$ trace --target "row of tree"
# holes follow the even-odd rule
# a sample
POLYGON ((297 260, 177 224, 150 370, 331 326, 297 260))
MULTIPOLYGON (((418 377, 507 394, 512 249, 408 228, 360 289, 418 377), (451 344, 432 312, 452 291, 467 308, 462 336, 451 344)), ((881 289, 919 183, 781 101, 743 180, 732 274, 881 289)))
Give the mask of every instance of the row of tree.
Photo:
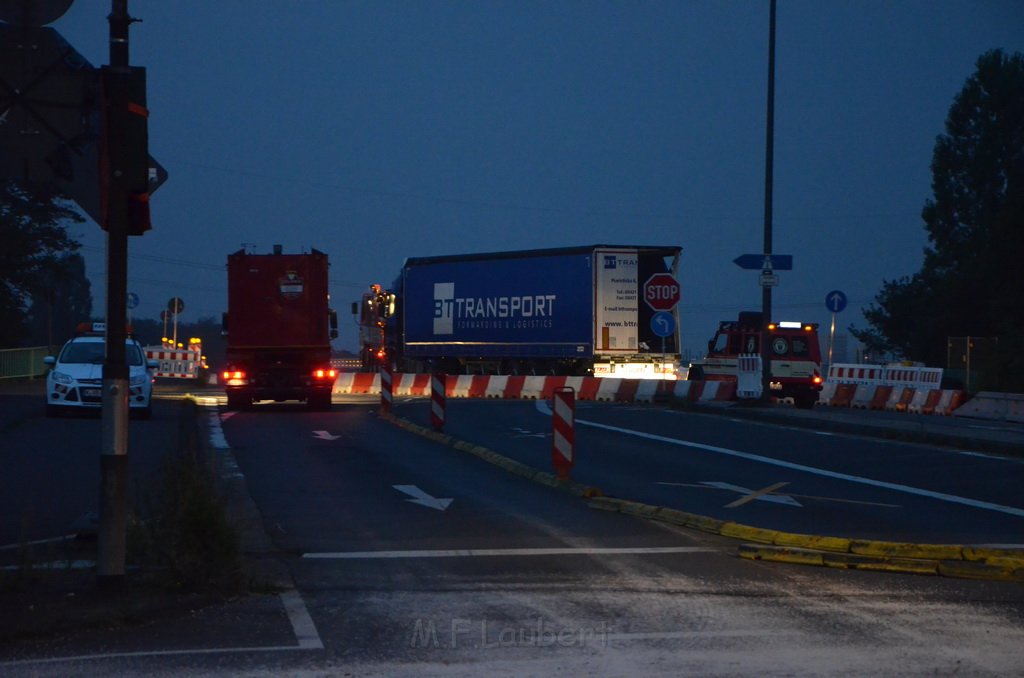
POLYGON ((1024 393, 1024 56, 993 50, 979 57, 975 70, 955 99, 946 118, 945 133, 937 137, 931 165, 933 197, 925 202, 922 216, 929 240, 920 271, 910 276, 886 282, 864 315, 870 326, 865 329, 850 328, 853 335, 874 352, 891 354, 937 366, 957 367, 958 356, 950 356, 951 365, 947 365, 949 337, 995 338, 996 354, 985 377, 989 388, 1024 393))
POLYGON ((91 318, 92 308, 90 285, 85 273, 84 261, 78 251, 80 245, 68 234, 67 225, 84 221, 68 202, 52 194, 39 191, 7 181, 0 183, 0 311, 0 349, 30 345, 53 345, 70 336, 76 323, 91 318))

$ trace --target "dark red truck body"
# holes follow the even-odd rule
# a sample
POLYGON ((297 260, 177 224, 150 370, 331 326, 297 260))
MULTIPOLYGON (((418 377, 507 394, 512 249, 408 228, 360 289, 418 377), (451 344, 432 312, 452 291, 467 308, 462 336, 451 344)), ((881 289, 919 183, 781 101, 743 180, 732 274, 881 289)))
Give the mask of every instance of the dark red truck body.
POLYGON ((246 407, 256 400, 303 400, 316 409, 328 409, 336 373, 330 366, 330 339, 337 336, 336 316, 329 306, 327 254, 313 249, 309 254, 284 254, 275 246, 275 253, 266 255, 247 254, 243 249, 228 256, 228 310, 224 318, 224 329, 227 335, 226 368, 222 375, 230 407, 246 407))

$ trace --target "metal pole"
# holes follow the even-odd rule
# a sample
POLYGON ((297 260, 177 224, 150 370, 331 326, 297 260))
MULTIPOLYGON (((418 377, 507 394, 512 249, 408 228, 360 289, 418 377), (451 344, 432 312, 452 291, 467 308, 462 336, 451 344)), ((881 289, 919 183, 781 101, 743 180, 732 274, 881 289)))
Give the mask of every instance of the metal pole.
POLYGON ((125 158, 121 121, 128 111, 127 75, 129 60, 128 29, 131 21, 127 9, 127 0, 112 0, 112 8, 108 20, 110 29, 110 69, 113 77, 105 78, 106 125, 107 176, 100 179, 106 193, 107 264, 106 349, 103 372, 101 472, 97 564, 97 584, 101 590, 118 590, 123 584, 126 554, 128 458, 127 439, 128 417, 128 368, 126 363, 127 227, 127 188, 123 169, 125 158))
POLYGON ((836 317, 837 313, 833 312, 831 321, 830 336, 828 356, 828 363, 829 369, 833 362, 833 354, 834 338, 836 322, 836 317))
MULTIPOLYGON (((771 0, 770 7, 768 75, 767 100, 765 189, 764 212, 764 253, 768 258, 772 253, 772 218, 774 98, 775 44, 776 0, 771 0)), ((768 326, 771 322, 772 310, 772 289, 770 285, 762 285, 762 327, 761 331, 762 379, 762 401, 766 403, 770 402, 771 361, 768 326)))

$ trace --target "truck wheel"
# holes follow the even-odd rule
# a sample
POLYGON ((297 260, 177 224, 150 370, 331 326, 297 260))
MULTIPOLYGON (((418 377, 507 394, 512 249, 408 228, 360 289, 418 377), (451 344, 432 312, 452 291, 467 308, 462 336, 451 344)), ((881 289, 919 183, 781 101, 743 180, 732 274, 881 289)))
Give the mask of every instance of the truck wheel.
POLYGON ((794 406, 800 409, 812 409, 817 401, 817 396, 816 392, 811 394, 799 394, 794 397, 794 406))
POLYGON ((331 397, 330 392, 326 394, 314 394, 310 395, 307 401, 307 408, 313 411, 331 411, 331 397))

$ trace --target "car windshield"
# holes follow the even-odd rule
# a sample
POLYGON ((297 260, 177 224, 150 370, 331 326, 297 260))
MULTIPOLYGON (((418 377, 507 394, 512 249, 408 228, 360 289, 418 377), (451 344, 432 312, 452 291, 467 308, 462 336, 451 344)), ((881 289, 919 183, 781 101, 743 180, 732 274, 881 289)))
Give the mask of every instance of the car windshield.
MULTIPOLYGON (((64 348, 58 361, 66 364, 102 364, 105 359, 104 342, 70 342, 64 348)), ((130 366, 138 366, 144 364, 142 353, 137 344, 128 343, 125 347, 126 357, 126 364, 130 366)))

